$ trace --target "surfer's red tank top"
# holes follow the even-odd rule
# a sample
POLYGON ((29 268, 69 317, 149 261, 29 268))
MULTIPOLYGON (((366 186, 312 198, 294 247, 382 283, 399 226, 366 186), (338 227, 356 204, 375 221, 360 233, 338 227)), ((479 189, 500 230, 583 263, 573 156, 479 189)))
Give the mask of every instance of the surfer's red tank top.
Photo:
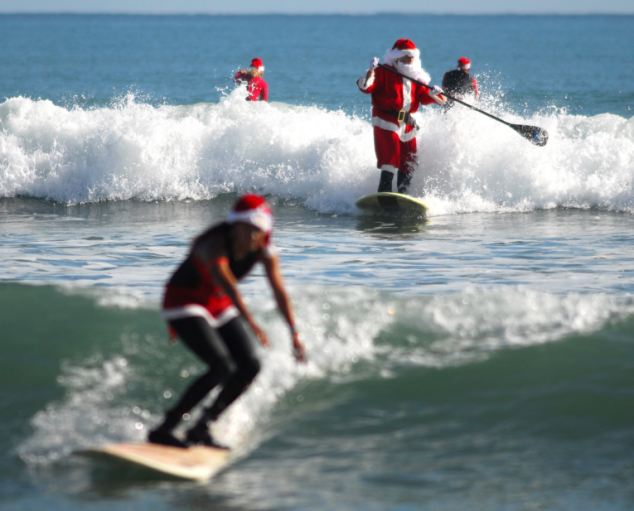
MULTIPOLYGON (((217 318, 228 308, 234 306, 231 299, 214 279, 208 266, 200 262, 191 252, 171 277, 167 284, 163 300, 163 310, 179 309, 189 305, 201 305, 213 316, 217 318)), ((232 252, 230 240, 230 224, 224 222, 210 228, 202 234, 194 241, 193 246, 209 237, 215 237, 220 233, 219 238, 223 240, 231 269, 235 277, 239 280, 245 277, 252 269, 254 265, 267 255, 268 247, 248 254, 237 262, 232 252)))

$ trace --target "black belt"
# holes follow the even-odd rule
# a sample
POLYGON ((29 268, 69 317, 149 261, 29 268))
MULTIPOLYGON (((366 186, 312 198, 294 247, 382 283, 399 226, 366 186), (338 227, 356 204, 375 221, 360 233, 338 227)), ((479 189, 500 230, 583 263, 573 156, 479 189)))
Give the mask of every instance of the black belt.
POLYGON ((406 124, 410 126, 417 127, 417 123, 410 113, 402 109, 400 110, 378 110, 381 112, 389 115, 396 116, 399 124, 404 122, 406 124))

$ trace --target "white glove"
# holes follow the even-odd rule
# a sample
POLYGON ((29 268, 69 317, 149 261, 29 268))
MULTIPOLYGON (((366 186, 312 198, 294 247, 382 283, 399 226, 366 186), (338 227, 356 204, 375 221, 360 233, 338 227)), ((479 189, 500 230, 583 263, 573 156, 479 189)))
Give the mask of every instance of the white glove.
POLYGON ((366 91, 374 82, 375 76, 375 69, 379 66, 379 61, 378 57, 374 57, 371 62, 369 67, 365 75, 360 78, 357 82, 358 86, 362 91, 366 91))
POLYGON ((429 96, 439 105, 443 105, 447 102, 447 98, 443 95, 442 95, 444 92, 440 87, 436 86, 430 86, 429 92, 429 96))

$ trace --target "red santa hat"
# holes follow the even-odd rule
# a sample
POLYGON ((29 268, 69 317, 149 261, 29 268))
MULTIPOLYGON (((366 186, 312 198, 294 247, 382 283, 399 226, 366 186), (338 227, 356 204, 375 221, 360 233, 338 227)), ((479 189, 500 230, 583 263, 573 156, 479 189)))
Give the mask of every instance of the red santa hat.
POLYGON ((391 49, 387 50, 387 51, 383 58, 383 62, 387 65, 392 66, 397 66, 396 60, 405 56, 410 56, 414 58, 414 62, 408 65, 409 68, 406 72, 407 75, 417 80, 427 83, 431 82, 431 76, 423 69, 420 57, 420 51, 410 39, 403 38, 396 40, 396 41, 391 49))
POLYGON ((255 194, 246 194, 239 198, 227 216, 227 223, 243 222, 247 223, 259 229, 268 234, 272 233, 273 219, 272 212, 270 208, 263 197, 255 194))
POLYGON ((463 69, 468 70, 471 68, 471 60, 467 57, 463 56, 458 59, 458 63, 459 67, 463 69))
POLYGON ((383 59, 386 64, 393 65, 394 61, 405 56, 410 56, 416 59, 420 59, 420 51, 410 39, 400 38, 394 44, 391 49, 387 51, 383 59))
POLYGON ((262 59, 258 57, 254 57, 251 62, 250 67, 253 68, 257 69, 259 72, 263 72, 265 68, 264 64, 262 59))

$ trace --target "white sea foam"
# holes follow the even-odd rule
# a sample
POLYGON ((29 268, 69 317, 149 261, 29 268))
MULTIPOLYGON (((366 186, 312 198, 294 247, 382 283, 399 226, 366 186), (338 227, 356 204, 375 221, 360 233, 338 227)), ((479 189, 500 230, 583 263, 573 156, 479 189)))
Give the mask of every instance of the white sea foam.
MULTIPOLYGON (((128 96, 109 107, 89 109, 60 107, 49 101, 15 97, 0 103, 0 197, 29 196, 69 203, 135 199, 156 200, 209 199, 226 192, 257 191, 299 201, 320 212, 353 213, 355 198, 374 191, 377 182, 371 124, 364 118, 313 106, 294 106, 278 103, 248 103, 238 90, 218 102, 183 106, 151 106, 128 96)), ((502 111, 495 105, 483 106, 513 123, 537 125, 550 131, 547 147, 535 147, 506 126, 457 105, 447 116, 434 107, 418 113, 420 162, 410 193, 427 197, 435 213, 519 210, 560 207, 596 208, 632 212, 634 208, 634 120, 609 114, 587 117, 556 112, 524 118, 502 111)))

